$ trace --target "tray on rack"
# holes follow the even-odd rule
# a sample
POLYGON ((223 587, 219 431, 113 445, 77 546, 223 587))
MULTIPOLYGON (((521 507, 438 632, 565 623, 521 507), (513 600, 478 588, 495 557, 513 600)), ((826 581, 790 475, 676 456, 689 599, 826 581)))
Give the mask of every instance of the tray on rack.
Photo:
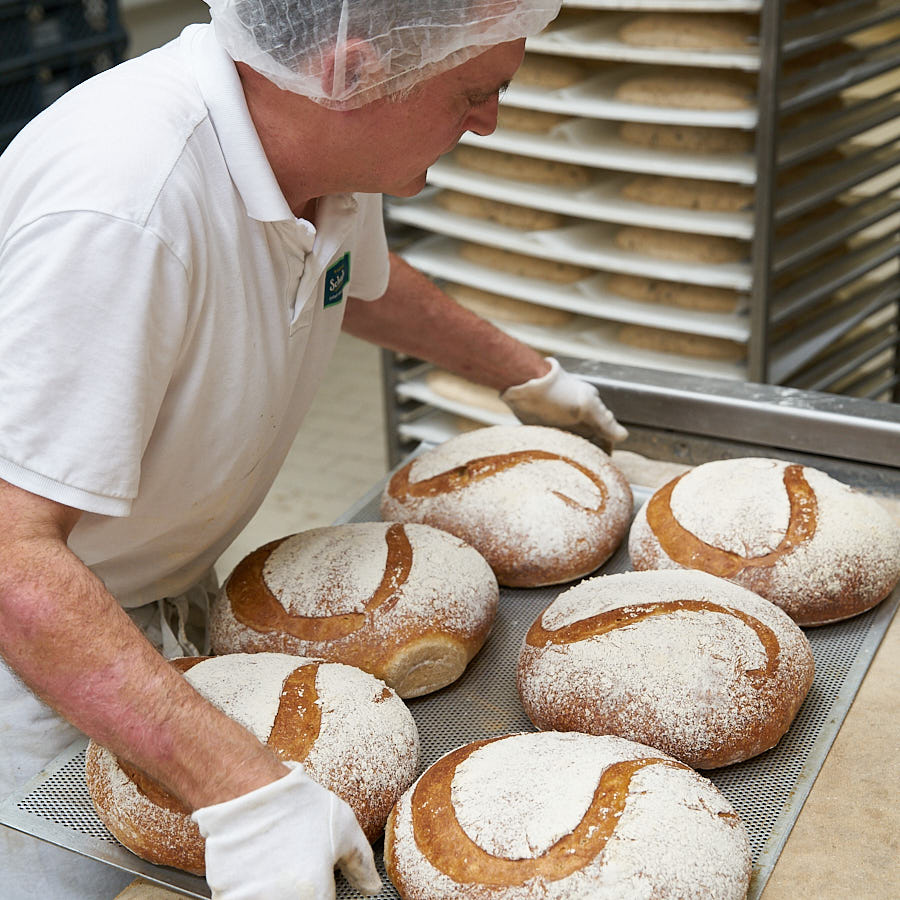
MULTIPOLYGON (((872 611, 842 623, 806 630, 816 659, 815 682, 789 732, 774 749, 746 762, 705 773, 738 810, 748 831, 753 855, 753 872, 749 900, 759 897, 900 600, 900 588, 872 611)), ((537 616, 565 586, 527 590, 502 589, 498 618, 487 644, 456 683, 434 694, 407 701, 421 732, 421 771, 451 749, 480 738, 533 729, 521 707, 515 687, 515 664, 524 634, 537 616)), ((0 807, 0 823, 124 870, 188 896, 205 898, 211 895, 204 879, 147 863, 120 847, 95 816, 84 785, 84 741, 75 744, 0 807)), ((381 484, 340 518, 339 522, 377 520, 381 484)), ((624 545, 600 571, 610 574, 630 568, 624 545)), ((348 900, 360 895, 339 877, 337 900, 348 900)), ((381 898, 399 897, 385 877, 381 898)), ((635 487, 636 505, 647 500, 649 489, 635 487)), ((379 868, 384 874, 380 841, 375 848, 379 868)))
POLYGON ((546 133, 529 133, 499 126, 491 135, 463 134, 460 143, 529 156, 629 172, 650 172, 677 177, 689 177, 739 183, 751 185, 756 181, 756 163, 752 153, 708 153, 650 148, 624 140, 620 135, 619 123, 598 119, 576 118, 555 126, 546 133))
POLYGON ((442 158, 428 171, 428 183, 491 199, 578 217, 588 220, 626 224, 750 240, 753 235, 753 212, 751 208, 734 212, 707 211, 676 206, 665 206, 631 200, 621 193, 630 180, 629 176, 600 170, 592 171, 590 184, 575 187, 536 183, 510 177, 488 175, 460 165, 452 152, 442 158))

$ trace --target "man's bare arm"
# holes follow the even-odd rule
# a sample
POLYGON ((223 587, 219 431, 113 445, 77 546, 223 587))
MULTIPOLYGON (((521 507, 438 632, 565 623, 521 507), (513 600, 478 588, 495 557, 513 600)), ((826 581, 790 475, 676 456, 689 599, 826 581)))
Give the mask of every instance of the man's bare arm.
POLYGON ((67 547, 66 539, 80 516, 80 512, 0 481, 0 652, 14 671, 39 696, 83 732, 150 775, 192 809, 228 800, 282 777, 288 769, 249 732, 208 703, 152 647, 102 584, 67 547))
POLYGON ((343 326, 348 333, 384 347, 426 360, 475 382, 501 391, 545 374, 550 368, 543 356, 456 303, 423 274, 392 253, 390 282, 385 296, 374 302, 349 299, 343 326))

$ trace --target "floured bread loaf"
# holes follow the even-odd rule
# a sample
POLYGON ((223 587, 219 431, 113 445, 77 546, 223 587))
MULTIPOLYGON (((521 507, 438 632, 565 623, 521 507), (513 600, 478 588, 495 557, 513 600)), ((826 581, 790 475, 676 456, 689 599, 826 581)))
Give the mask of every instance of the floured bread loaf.
POLYGON ((800 625, 818 625, 845 619, 871 608, 887 596, 900 579, 900 529, 878 503, 816 469, 773 459, 742 458, 705 463, 659 489, 640 510, 631 528, 628 547, 634 569, 684 568, 702 570, 742 585, 781 607, 800 625))
POLYGON ((720 181, 652 175, 640 175, 629 180, 622 186, 621 195, 630 200, 649 204, 705 211, 730 213, 743 211, 752 207, 754 196, 753 188, 744 185, 720 181))
POLYGON ((545 306, 500 295, 462 284, 446 283, 442 288, 461 305, 481 316, 492 320, 550 327, 557 327, 567 324, 574 318, 574 314, 566 310, 545 306))
POLYGON ((509 227, 526 230, 541 230, 557 228, 565 222, 565 217, 555 212, 531 208, 450 190, 445 190, 436 195, 436 202, 445 209, 466 216, 490 220, 509 227))
POLYGON ((544 111, 515 107, 502 103, 498 112, 498 127, 518 131, 535 134, 547 134, 558 126, 573 120, 575 117, 568 115, 544 111))
POLYGON ((525 587, 563 583, 596 570, 621 543, 632 512, 632 494, 628 483, 602 450, 581 437, 551 427, 510 425, 485 428, 457 436, 415 458, 395 473, 382 494, 381 513, 384 520, 423 522, 456 535, 482 552, 502 585, 525 587))
POLYGON ((432 369, 427 372, 425 379, 427 386, 437 395, 453 402, 475 407, 503 416, 512 416, 511 410, 501 399, 497 390, 477 384, 445 370, 432 369))
POLYGON ((516 276, 543 280, 561 284, 570 284, 594 274, 594 270, 578 265, 551 259, 544 259, 472 242, 462 242, 458 252, 463 259, 516 276))
POLYGON ((755 84, 753 79, 740 73, 717 72, 674 68, 670 70, 625 78, 616 88, 615 97, 618 101, 670 108, 718 111, 733 111, 751 108, 755 101, 755 84))
MULTIPOLYGON (((261 653, 179 659, 172 662, 198 691, 223 712, 247 728, 284 760, 300 762, 308 775, 349 803, 369 841, 379 838, 392 805, 414 779, 418 764, 418 735, 412 715, 399 697, 375 677, 349 666, 279 654, 261 653)), ((137 855, 153 863, 204 875, 204 839, 190 817, 190 810, 152 780, 93 741, 88 745, 85 768, 87 788, 98 817, 121 843, 137 855)))
POLYGON ((494 176, 533 183, 563 187, 581 187, 589 184, 592 178, 591 170, 586 166, 549 159, 544 159, 460 144, 453 152, 453 159, 461 166, 475 171, 494 176))
POLYGON ((694 50, 718 50, 737 51, 754 49, 758 44, 759 23, 758 16, 720 13, 708 14, 679 12, 673 13, 659 12, 635 16, 624 23, 617 32, 621 42, 634 46, 694 50))
POLYGON ((436 761, 403 796, 389 817, 385 835, 386 872, 404 900, 717 900, 740 900, 746 896, 750 875, 750 846, 744 827, 733 807, 708 779, 658 750, 613 736, 548 732, 511 735, 464 745, 436 761))
POLYGON ((667 281, 622 273, 611 273, 606 278, 605 285, 607 289, 624 297, 642 302, 659 303, 683 308, 715 312, 735 313, 741 297, 735 291, 723 288, 667 281))
POLYGON ((672 570, 622 573, 588 579, 561 594, 534 622, 524 640, 517 669, 518 689, 526 713, 539 729, 616 735, 657 747, 695 768, 708 769, 743 761, 775 746, 788 729, 813 682, 814 662, 808 639, 786 613, 749 590, 703 572, 672 570))
POLYGON ((705 359, 727 361, 738 361, 746 358, 746 346, 736 341, 712 336, 632 324, 620 326, 617 332, 617 340, 625 344, 654 352, 671 353, 705 359))
POLYGON ((716 153, 729 154, 746 153, 753 150, 753 132, 735 129, 674 124, 635 122, 622 122, 619 128, 620 137, 625 141, 639 146, 657 149, 701 153, 716 153))
POLYGON ((315 528, 264 545, 239 563, 212 604, 210 623, 211 647, 216 654, 269 651, 322 658, 359 667, 381 679, 404 698, 430 693, 456 680, 486 639, 494 620, 498 599, 496 578, 478 552, 451 535, 428 526, 367 522, 315 528))
POLYGON ((585 63, 569 57, 531 53, 526 53, 520 66, 515 75, 514 80, 517 85, 527 85, 553 89, 567 87, 585 79, 590 73, 590 68, 585 63))
POLYGON ((715 263, 736 262, 745 259, 748 254, 747 244, 732 238, 636 226, 625 226, 615 231, 614 242, 620 249, 678 262, 715 263))

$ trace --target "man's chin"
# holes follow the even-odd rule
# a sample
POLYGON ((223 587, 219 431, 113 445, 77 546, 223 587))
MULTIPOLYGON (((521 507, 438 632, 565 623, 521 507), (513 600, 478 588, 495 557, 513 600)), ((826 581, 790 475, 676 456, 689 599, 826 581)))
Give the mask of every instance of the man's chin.
POLYGON ((411 181, 392 190, 385 192, 394 196, 401 197, 412 197, 420 193, 426 185, 427 177, 427 170, 411 181))

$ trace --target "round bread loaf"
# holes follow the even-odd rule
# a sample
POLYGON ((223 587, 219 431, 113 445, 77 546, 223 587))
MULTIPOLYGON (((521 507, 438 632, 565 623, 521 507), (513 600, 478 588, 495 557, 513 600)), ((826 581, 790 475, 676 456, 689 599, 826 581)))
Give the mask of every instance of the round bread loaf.
MULTIPOLYGON (((350 666, 279 654, 263 653, 188 658, 172 661, 197 690, 223 712, 243 725, 284 759, 300 762, 308 775, 349 803, 369 841, 379 838, 392 806, 413 780, 418 766, 418 734, 412 715, 397 695, 374 677, 350 666)), ((158 784, 92 740, 87 749, 85 773, 88 791, 98 817, 123 845, 145 860, 203 875, 205 842, 190 815, 190 810, 158 784)))
POLYGON ((616 735, 655 746, 695 768, 708 769, 743 761, 773 747, 789 728, 813 681, 814 663, 809 643, 802 631, 783 611, 747 589, 700 571, 644 571, 593 577, 562 593, 535 621, 525 637, 518 663, 518 690, 526 713, 539 729, 616 735))
POLYGON ((657 149, 697 153, 738 154, 750 152, 753 148, 754 136, 752 132, 708 126, 636 122, 622 122, 619 127, 619 135, 625 141, 639 146, 657 149))
POLYGON ((655 492, 634 519, 629 538, 629 551, 634 569, 686 568, 703 570, 746 587, 782 608, 800 625, 819 625, 841 620, 868 610, 887 596, 900 579, 900 529, 880 504, 816 469, 771 458, 742 458, 705 463, 673 480, 655 492))
POLYGON ((508 104, 503 104, 499 107, 498 116, 498 127, 507 129, 535 134, 547 134, 557 127, 571 121, 576 117, 562 114, 509 106, 508 104))
POLYGON ((622 541, 632 512, 632 493, 627 481, 602 450, 583 438, 561 430, 539 426, 492 426, 456 436, 413 459, 394 474, 382 494, 381 513, 385 520, 424 522, 456 535, 482 552, 502 585, 525 587, 563 583, 590 573, 605 562, 622 541))
POLYGON ((755 102, 755 80, 745 73, 717 72, 700 69, 672 68, 624 78, 614 91, 615 99, 625 102, 669 108, 726 111, 742 110, 752 107, 755 102))
POLYGON ((385 835, 386 872, 404 900, 715 900, 740 900, 746 896, 750 874, 750 849, 746 831, 735 810, 709 780, 662 752, 618 737, 546 732, 514 735, 471 743, 447 754, 428 769, 404 795, 390 815, 385 835))
POLYGON ((656 352, 677 354, 699 358, 727 361, 738 361, 746 358, 746 346, 736 341, 718 337, 634 324, 627 324, 617 328, 617 340, 624 344, 656 352))
POLYGON ((715 235, 699 234, 640 226, 625 226, 618 229, 614 236, 614 244, 622 250, 674 261, 718 264, 736 262, 746 259, 749 254, 748 243, 731 238, 715 235))
POLYGON ((451 190, 445 190, 438 193, 435 198, 437 204, 451 212, 470 217, 489 220, 508 227, 531 231, 557 228, 564 224, 565 218, 560 214, 451 190))
POLYGON ((621 191, 623 197, 641 203, 706 211, 734 213, 749 209, 753 205, 754 193, 753 188, 741 184, 692 178, 651 175, 644 174, 636 176, 623 184, 621 191))
POLYGON ((591 73, 590 67, 582 61, 564 56, 526 53, 514 79, 517 85, 528 85, 551 89, 560 89, 582 81, 591 73))
POLYGON ((467 241, 463 241, 459 247, 459 255, 464 260, 519 277, 536 279, 561 284, 571 284, 597 273, 594 269, 553 259, 547 259, 467 241))
POLYGON ((659 303, 689 309, 694 309, 713 312, 735 312, 741 302, 741 295, 730 289, 661 280, 621 273, 611 273, 605 277, 605 285, 607 289, 624 297, 642 302, 659 303))
POLYGON ((484 643, 495 618, 499 594, 496 579, 482 555, 456 537, 427 525, 369 522, 311 529, 267 544, 241 560, 212 604, 210 627, 211 645, 215 654, 268 651, 318 657, 356 666, 378 677, 404 698, 430 693, 456 680, 484 643))
POLYGON ((582 187, 588 185, 593 177, 590 169, 582 165, 549 159, 537 158, 462 144, 457 146, 453 153, 453 159, 463 167, 486 174, 527 182, 565 187, 582 187))
POLYGON ((620 41, 633 46, 688 50, 713 51, 749 51, 758 47, 759 22, 757 16, 722 13, 711 15, 704 13, 659 12, 640 15, 628 19, 618 30, 620 41))
POLYGON ((501 399, 497 390, 477 384, 445 370, 431 369, 426 373, 425 380, 426 384, 436 395, 452 402, 474 407, 502 416, 513 418, 510 409, 501 399))
POLYGON ((453 283, 445 283, 443 287, 446 293, 455 299, 459 304, 485 318, 492 320, 550 327, 556 327, 569 324, 575 315, 567 310, 542 305, 488 292, 468 285, 453 283))

